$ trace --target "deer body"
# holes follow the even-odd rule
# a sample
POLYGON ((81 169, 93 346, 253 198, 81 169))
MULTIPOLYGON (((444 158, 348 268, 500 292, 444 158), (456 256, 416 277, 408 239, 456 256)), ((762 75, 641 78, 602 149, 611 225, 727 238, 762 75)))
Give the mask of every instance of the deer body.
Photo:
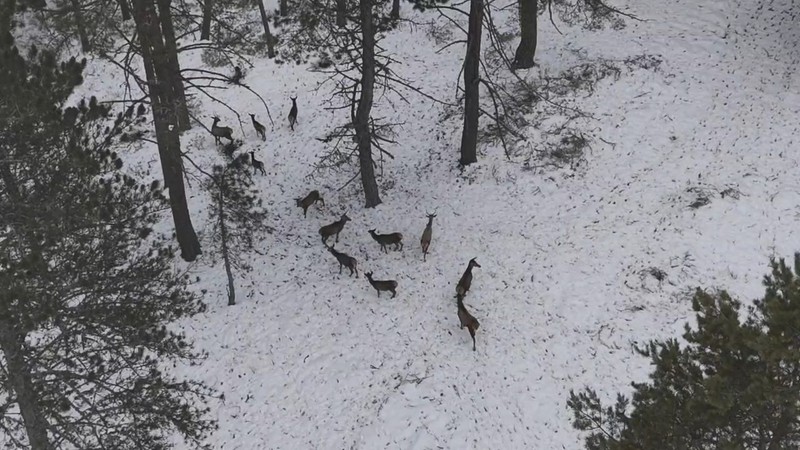
POLYGON ((294 96, 296 97, 291 97, 292 102, 292 106, 288 117, 291 129, 293 132, 293 128, 297 120, 298 110, 298 108, 296 102, 296 98, 298 97, 294 96))
POLYGON ((385 252, 388 253, 386 246, 389 245, 395 245, 395 250, 402 250, 403 246, 402 240, 404 236, 399 232, 387 234, 377 234, 374 229, 370 229, 372 230, 368 230, 373 239, 381 245, 381 249, 385 252))
POLYGON ((265 126, 258 122, 256 119, 254 114, 250 114, 251 120, 254 128, 256 132, 262 139, 264 141, 266 140, 265 133, 265 126))
POLYGON ((251 156, 251 160, 254 170, 254 175, 256 170, 260 170, 262 174, 262 175, 266 175, 263 162, 257 160, 253 151, 250 152, 251 156))
POLYGON ((432 236, 432 222, 436 215, 434 214, 427 214, 428 222, 424 231, 421 238, 421 244, 423 253, 424 261, 426 260, 426 254, 427 256, 429 246, 431 242, 432 236))
POLYGON ((392 298, 396 297, 396 290, 398 283, 394 280, 375 280, 372 278, 373 272, 366 272, 365 275, 371 285, 375 288, 380 298, 380 291, 388 291, 392 293, 392 298))
POLYGON ((341 272, 343 266, 348 268, 350 271, 350 276, 352 276, 354 272, 358 278, 357 263, 356 259, 344 253, 335 250, 333 245, 328 248, 329 252, 335 256, 340 265, 339 275, 341 272))
POLYGON ((462 297, 466 295, 470 288, 473 276, 472 273, 472 268, 476 267, 480 268, 481 266, 475 261, 475 257, 469 261, 468 267, 460 279, 456 287, 456 294, 462 297))
POLYGON ((221 138, 227 139, 231 142, 233 142, 232 135, 232 129, 229 127, 221 127, 217 125, 220 120, 218 117, 213 117, 213 123, 211 128, 211 132, 215 139, 215 143, 221 144, 221 138))
POLYGON ((327 245, 327 239, 331 236, 335 235, 336 237, 335 242, 339 243, 338 242, 339 238, 339 234, 342 230, 347 221, 352 220, 344 213, 340 219, 340 220, 324 226, 319 229, 319 233, 321 236, 323 244, 327 245))
POLYGON ((458 314, 460 325, 461 330, 466 327, 471 335, 473 342, 473 351, 476 351, 475 334, 478 329, 480 325, 478 320, 468 312, 463 303, 463 295, 456 295, 457 300, 458 314))
POLYGON ((325 207, 325 203, 318 190, 312 190, 304 199, 297 198, 296 201, 297 206, 302 207, 304 212, 304 217, 306 217, 307 209, 313 204, 319 201, 325 207))

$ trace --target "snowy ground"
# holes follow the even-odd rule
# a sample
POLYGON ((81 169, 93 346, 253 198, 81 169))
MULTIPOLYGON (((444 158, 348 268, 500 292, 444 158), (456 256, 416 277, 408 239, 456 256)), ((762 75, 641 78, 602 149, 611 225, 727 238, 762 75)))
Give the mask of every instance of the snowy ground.
MULTIPOLYGON (((208 442, 218 449, 579 449, 581 443, 565 404, 568 392, 589 384, 609 398, 647 375, 647 361, 633 353, 632 344, 678 334, 691 313, 685 293, 698 286, 727 288, 745 300, 759 296, 769 255, 788 256, 800 248, 796 212, 800 197, 794 136, 798 128, 800 32, 790 16, 793 0, 751 1, 642 0, 631 6, 645 22, 629 22, 626 29, 590 32, 561 26, 562 37, 545 18, 540 21, 538 65, 527 77, 557 73, 586 59, 657 55, 664 60, 659 71, 637 70, 601 82, 595 93, 577 104, 596 118, 586 124, 596 138, 584 166, 578 170, 525 171, 520 161, 507 161, 500 148, 482 147, 479 163, 460 173, 456 167, 461 118, 441 119, 442 108, 418 96, 412 105, 380 106, 379 113, 405 125, 398 129, 398 144, 390 149, 398 158, 385 163, 383 205, 365 211, 356 185, 337 192, 352 172, 326 173, 312 179, 307 177, 324 144, 316 140, 346 117, 322 110, 328 89, 314 90, 320 78, 305 68, 259 60, 245 81, 267 99, 277 124, 263 144, 246 121, 246 151, 254 149, 267 166, 268 176, 256 178, 275 230, 248 259, 255 269, 237 279, 239 305, 226 307, 222 265, 209 266, 208 257, 194 268, 208 292, 209 311, 184 325, 198 347, 210 355, 202 366, 178 369, 180 374, 203 380, 225 395, 212 409, 221 426, 208 442), (338 265, 319 242, 317 230, 344 212, 351 217, 336 247, 358 258, 360 270, 399 282, 398 298, 378 297, 365 279, 338 275, 338 265), (460 330, 453 297, 455 284, 473 256, 481 265, 465 302, 481 324, 474 353, 467 330, 460 330), (405 251, 382 254, 366 231, 371 228, 405 235, 405 251), (321 190, 328 207, 311 207, 305 220, 292 199, 314 188, 321 190), (425 211, 437 210, 430 256, 423 263, 418 241, 425 224, 425 211), (296 93, 300 110, 298 130, 290 132, 285 117, 296 93), (710 194, 711 204, 692 210, 693 188, 710 194), (642 271, 653 266, 667 273, 662 284, 642 271), (742 192, 738 199, 720 195, 728 187, 742 192)), ((404 65, 394 68, 436 96, 451 98, 464 49, 456 46, 438 55, 424 28, 402 27, 385 41, 404 65)), ((198 129, 182 138, 192 157, 206 165, 218 157, 212 138, 198 129)), ((243 115, 254 111, 266 122, 260 101, 244 91, 230 90, 219 94, 243 115)), ((194 183, 193 220, 200 231, 207 227, 204 198, 194 183)), ((87 76, 87 91, 114 90, 97 64, 87 76)), ((216 113, 230 126, 235 118, 220 105, 204 102, 198 112, 208 123, 216 113)), ((156 152, 148 147, 141 162, 158 172, 156 152)), ((508 12, 495 18, 501 24, 513 19, 508 12)))

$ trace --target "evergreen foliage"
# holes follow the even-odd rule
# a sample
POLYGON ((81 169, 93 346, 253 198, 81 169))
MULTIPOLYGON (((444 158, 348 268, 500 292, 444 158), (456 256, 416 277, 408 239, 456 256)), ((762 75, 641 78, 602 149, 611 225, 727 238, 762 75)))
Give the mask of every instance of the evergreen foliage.
POLYGON ((800 277, 800 252, 791 267, 782 260, 771 260, 771 274, 763 279, 766 290, 763 299, 755 301, 746 317, 740 317, 741 304, 725 292, 697 291, 693 299, 693 308, 696 313, 697 327, 693 330, 687 325, 684 335, 685 346, 674 339, 650 342, 640 353, 651 359, 654 369, 649 382, 633 383, 634 393, 631 401, 620 395, 614 407, 602 405, 595 391, 587 389, 577 394, 571 391, 568 405, 574 413, 576 429, 589 432, 585 448, 594 450, 664 449, 795 449, 800 447, 800 277))
POLYGON ((165 363, 198 358, 184 336, 167 327, 169 323, 204 310, 204 306, 187 288, 188 278, 172 271, 173 250, 164 245, 164 238, 153 232, 153 226, 168 205, 157 183, 143 185, 121 171, 122 161, 111 149, 130 119, 122 115, 109 119, 108 108, 93 100, 61 111, 73 88, 81 83, 84 62, 73 60, 59 64, 51 53, 33 50, 23 59, 8 34, 0 42, 0 160, 0 351, 0 433, 12 446, 28 448, 73 448, 156 449, 169 447, 175 432, 197 445, 214 424, 203 419, 208 389, 197 383, 175 379, 162 371, 165 363))

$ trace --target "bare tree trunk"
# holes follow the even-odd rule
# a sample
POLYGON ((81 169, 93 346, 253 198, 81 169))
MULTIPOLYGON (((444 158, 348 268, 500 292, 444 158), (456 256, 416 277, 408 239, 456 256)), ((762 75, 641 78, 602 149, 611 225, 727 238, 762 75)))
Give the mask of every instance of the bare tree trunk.
POLYGON ((228 305, 232 306, 236 304, 236 298, 234 280, 229 256, 228 237, 228 233, 225 215, 224 206, 225 193, 221 181, 218 180, 219 197, 218 212, 218 217, 220 229, 221 251, 228 282, 228 305))
POLYGON ((289 14, 288 7, 288 0, 279 0, 279 12, 280 16, 285 17, 289 14))
POLYGON ((336 0, 336 25, 339 27, 344 27, 346 24, 346 18, 347 0, 336 0))
POLYGON ((400 8, 400 0, 392 0, 392 7, 390 13, 390 19, 393 20, 398 20, 400 16, 399 14, 400 8))
POLYGON ((361 93, 354 121, 354 126, 358 145, 361 179, 367 208, 374 207, 381 203, 374 172, 374 163, 372 158, 370 120, 371 109, 373 104, 373 95, 375 76, 375 31, 373 21, 373 7, 372 0, 360 0, 359 5, 362 34, 362 66, 361 93))
POLYGON ((183 181, 183 167, 180 149, 180 140, 178 132, 176 107, 178 103, 171 85, 171 68, 165 51, 158 19, 152 0, 134 0, 134 17, 137 28, 152 107, 159 153, 166 187, 169 189, 170 203, 178 242, 181 249, 181 257, 187 261, 194 261, 201 253, 200 244, 190 218, 183 181))
POLYGON ((257 0, 259 8, 263 26, 265 31, 265 37, 267 45, 268 53, 268 57, 272 59, 275 55, 274 48, 274 42, 273 37, 270 30, 269 23, 264 4, 262 0, 257 0))
POLYGON ((519 0, 519 12, 520 20, 521 40, 516 50, 513 65, 513 69, 524 69, 533 67, 537 41, 537 0, 519 0))
POLYGON ((479 118, 479 84, 480 76, 479 72, 483 8, 483 0, 470 0, 469 26, 468 30, 467 49, 464 66, 465 109, 464 114, 464 125, 462 134, 460 164, 464 166, 477 162, 477 142, 479 118))
POLYGON ((203 16, 201 26, 201 40, 210 40, 210 34, 211 18, 214 4, 214 0, 204 0, 203 9, 203 16))
MULTIPOLYGON (((48 437, 48 424, 38 401, 37 395, 32 380, 32 374, 25 360, 24 349, 24 338, 18 335, 13 324, 5 320, 0 320, 0 344, 7 369, 8 382, 16 397, 16 402, 23 419, 29 445, 32 450, 49 450, 53 448, 48 437)), ((0 301, 6 302, 12 300, 4 298, 0 301)), ((5 315, 3 311, 0 314, 5 315)))
POLYGON ((131 15, 130 8, 128 2, 128 0, 118 0, 118 5, 119 3, 122 19, 123 21, 127 21, 131 19, 131 15))
MULTIPOLYGON (((177 116, 178 131, 185 131, 190 129, 191 125, 181 71, 178 56, 176 38, 171 13, 171 0, 157 0, 159 12, 159 17, 161 25, 161 35, 163 36, 163 57, 168 65, 169 69, 168 76, 169 89, 173 91, 173 101, 175 104, 175 112, 177 116)), ((162 54, 160 51, 156 56, 162 54)))
POLYGON ((86 30, 85 23, 82 12, 80 2, 79 0, 71 0, 71 4, 76 24, 77 31, 78 33, 82 51, 87 52, 91 51, 91 46, 86 30))

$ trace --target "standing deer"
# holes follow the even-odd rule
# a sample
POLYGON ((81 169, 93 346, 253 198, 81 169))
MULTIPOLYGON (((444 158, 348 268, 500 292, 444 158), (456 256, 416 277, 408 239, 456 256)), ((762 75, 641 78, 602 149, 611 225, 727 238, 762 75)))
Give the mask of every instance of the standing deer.
POLYGON ((319 229, 319 233, 321 236, 323 244, 327 245, 327 239, 331 236, 335 235, 336 237, 335 242, 338 243, 339 238, 339 234, 342 230, 347 221, 352 220, 344 213, 339 220, 332 223, 324 226, 319 229))
POLYGON ((232 129, 229 127, 224 127, 217 126, 218 122, 220 121, 219 117, 215 116, 213 118, 213 123, 211 128, 211 132, 215 139, 215 143, 221 144, 221 138, 228 139, 231 143, 233 142, 232 135, 232 129))
POLYGON ((394 280, 375 280, 372 278, 373 272, 365 272, 365 276, 366 276, 370 284, 375 288, 380 298, 380 291, 388 291, 392 293, 392 298, 396 297, 396 290, 398 283, 394 280))
POLYGON ((335 244, 328 247, 329 252, 335 256, 340 265, 339 275, 341 272, 343 266, 348 268, 350 271, 350 276, 352 276, 354 272, 357 278, 358 276, 357 263, 356 259, 344 253, 338 251, 333 248, 335 244))
POLYGON ((251 158, 251 162, 254 169, 254 176, 256 172, 256 170, 260 170, 262 174, 262 175, 266 175, 263 162, 257 160, 255 156, 254 151, 250 151, 251 158))
POLYGON ((293 128, 297 120, 298 110, 298 108, 296 102, 296 98, 298 97, 294 96, 296 97, 290 97, 292 101, 292 106, 288 117, 290 124, 291 129, 293 132, 293 128))
POLYGON ((303 208, 304 214, 306 218, 307 210, 310 206, 318 201, 322 203, 325 207, 325 203, 318 190, 312 190, 304 199, 296 198, 296 205, 303 208))
POLYGON ((388 253, 386 246, 389 245, 395 245, 395 250, 402 250, 403 246, 402 240, 404 236, 398 232, 387 234, 377 234, 375 229, 368 230, 368 231, 374 240, 380 244, 382 250, 386 253, 388 253))
POLYGON ((424 259, 425 262, 429 246, 431 242, 432 236, 432 222, 436 215, 437 214, 429 214, 425 213, 427 214, 428 221, 421 238, 421 243, 424 259))
POLYGON ((458 315, 460 322, 460 327, 462 330, 465 326, 471 335, 473 342, 473 351, 476 351, 475 334, 480 325, 478 320, 468 312, 463 303, 463 295, 457 295, 456 297, 457 301, 458 315))
POLYGON ((262 141, 266 141, 265 132, 265 126, 260 123, 256 120, 255 115, 251 113, 250 115, 253 126, 258 136, 259 135, 262 139, 262 141))
POLYGON ((469 262, 466 270, 460 279, 456 287, 456 294, 463 297, 470 289, 473 276, 472 273, 472 268, 476 267, 480 268, 481 267, 476 261, 473 257, 469 262))

